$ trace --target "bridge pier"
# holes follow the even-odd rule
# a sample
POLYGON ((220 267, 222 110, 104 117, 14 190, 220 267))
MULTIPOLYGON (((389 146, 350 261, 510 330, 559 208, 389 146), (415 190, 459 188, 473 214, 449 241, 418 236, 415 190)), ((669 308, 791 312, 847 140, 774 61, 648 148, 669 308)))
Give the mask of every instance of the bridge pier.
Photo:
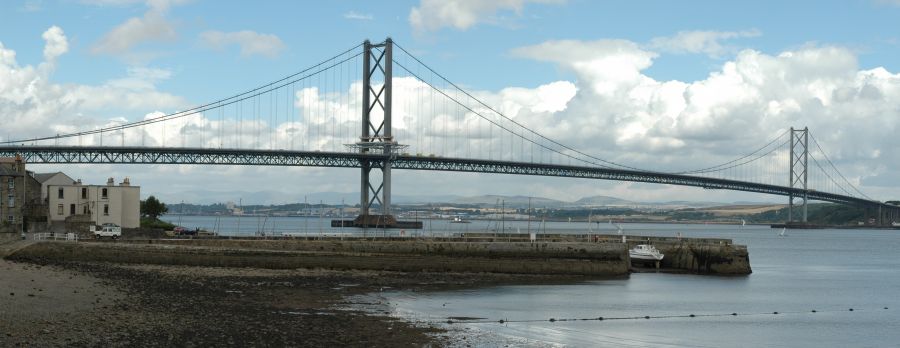
POLYGON ((793 195, 792 193, 787 196, 789 197, 788 204, 788 217, 786 222, 791 223, 789 222, 793 222, 793 212, 794 208, 793 203, 793 195))
POLYGON ((363 45, 362 125, 359 142, 347 146, 358 150, 360 154, 374 154, 381 155, 376 159, 360 159, 361 172, 360 191, 360 211, 358 217, 352 221, 336 220, 332 221, 332 227, 413 228, 422 228, 422 222, 405 223, 396 220, 391 211, 391 162, 397 157, 397 152, 406 146, 398 144, 392 136, 392 61, 393 41, 388 37, 383 43, 373 44, 366 40, 363 45), (379 169, 381 173, 381 182, 376 187, 372 182, 372 169, 379 169), (373 84, 373 77, 380 73, 382 87, 376 90, 377 79, 373 84), (380 110, 382 116, 381 120, 373 119, 373 111, 380 110), (381 211, 373 215, 372 207, 377 202, 381 211))
MULTIPOLYGON (((789 169, 790 167, 789 187, 793 189, 802 187, 802 198, 801 223, 808 223, 808 128, 806 127, 801 130, 791 127, 790 132, 790 142, 789 169)), ((794 198, 794 194, 792 191, 789 195, 788 223, 793 222, 794 198)))

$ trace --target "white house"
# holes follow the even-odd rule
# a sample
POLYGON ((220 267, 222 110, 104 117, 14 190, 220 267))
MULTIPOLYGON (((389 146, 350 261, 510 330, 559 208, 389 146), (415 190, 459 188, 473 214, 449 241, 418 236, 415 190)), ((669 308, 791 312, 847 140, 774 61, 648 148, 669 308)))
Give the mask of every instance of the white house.
POLYGON ((70 177, 62 172, 57 172, 53 173, 38 173, 33 176, 37 181, 41 183, 41 199, 47 199, 48 195, 48 185, 69 185, 75 183, 75 180, 70 177))
POLYGON ((68 217, 78 215, 87 216, 94 225, 101 225, 105 223, 112 223, 125 228, 140 228, 140 187, 131 185, 128 177, 116 186, 113 178, 109 178, 106 185, 85 185, 79 180, 73 183, 65 184, 51 184, 47 186, 48 202, 48 212, 50 222, 64 222, 68 217))

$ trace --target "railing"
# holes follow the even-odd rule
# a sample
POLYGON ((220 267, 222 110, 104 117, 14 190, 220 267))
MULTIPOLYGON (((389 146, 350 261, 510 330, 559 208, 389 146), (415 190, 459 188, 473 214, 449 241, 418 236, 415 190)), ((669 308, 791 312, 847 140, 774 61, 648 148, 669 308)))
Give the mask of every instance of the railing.
POLYGON ((33 240, 38 241, 46 241, 50 240, 55 241, 69 241, 78 242, 78 235, 74 233, 35 233, 33 236, 33 240))

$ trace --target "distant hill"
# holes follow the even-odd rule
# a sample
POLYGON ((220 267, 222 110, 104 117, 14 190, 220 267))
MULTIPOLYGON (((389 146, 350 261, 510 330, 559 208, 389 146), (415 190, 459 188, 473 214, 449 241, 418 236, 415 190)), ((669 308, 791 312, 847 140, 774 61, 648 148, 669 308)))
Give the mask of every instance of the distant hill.
POLYGON ((571 205, 588 207, 595 206, 630 206, 639 205, 639 203, 627 200, 614 197, 598 195, 599 196, 595 196, 585 197, 571 203, 573 204, 571 205))
MULTIPOLYGON (((601 195, 584 197, 572 202, 540 197, 493 195, 484 195, 464 197, 455 195, 393 195, 393 203, 406 205, 425 204, 447 204, 472 205, 487 208, 495 207, 502 202, 507 208, 520 209, 528 208, 530 199, 531 207, 557 209, 619 207, 669 210, 690 208, 697 209, 736 205, 770 205, 774 203, 746 202, 732 203, 685 201, 641 202, 601 195)), ((301 203, 305 201, 311 204, 321 203, 332 205, 345 204, 351 206, 358 204, 359 194, 355 192, 314 192, 306 194, 295 194, 278 191, 259 191, 255 192, 233 191, 190 190, 181 192, 177 195, 159 195, 158 198, 167 203, 173 204, 182 202, 196 204, 209 204, 231 202, 237 203, 241 202, 245 205, 260 205, 301 203)))
POLYGON ((199 204, 207 204, 231 202, 249 205, 284 204, 289 203, 303 203, 305 199, 309 203, 341 204, 342 200, 347 204, 351 205, 358 204, 359 197, 359 193, 323 192, 310 193, 305 195, 301 194, 294 194, 277 191, 257 191, 253 192, 241 191, 220 191, 198 190, 181 191, 178 195, 158 195, 159 199, 167 203, 177 203, 181 202, 199 204))
POLYGON ((393 203, 398 204, 430 204, 451 203, 461 198, 460 196, 454 195, 433 195, 425 196, 397 195, 393 195, 392 198, 393 203))
POLYGON ((569 204, 570 203, 557 200, 540 197, 516 196, 488 195, 468 197, 460 197, 449 203, 464 204, 472 204, 491 207, 501 204, 508 208, 527 208, 531 199, 531 206, 535 208, 558 208, 569 204))
POLYGON ((720 202, 708 202, 686 201, 667 201, 663 202, 644 203, 655 206, 659 208, 673 209, 682 208, 702 208, 713 207, 718 206, 731 205, 731 204, 720 202))

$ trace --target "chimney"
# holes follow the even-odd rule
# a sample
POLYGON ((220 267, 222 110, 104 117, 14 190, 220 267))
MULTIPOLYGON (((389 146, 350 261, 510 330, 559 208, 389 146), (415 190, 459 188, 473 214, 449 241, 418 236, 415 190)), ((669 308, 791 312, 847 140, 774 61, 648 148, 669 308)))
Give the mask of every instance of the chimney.
POLYGON ((121 186, 130 186, 130 181, 128 177, 126 177, 120 185, 121 186))
POLYGON ((107 186, 113 186, 114 184, 114 178, 110 177, 111 178, 108 178, 107 182, 107 186))
POLYGON ((79 177, 75 183, 77 185, 81 185, 82 183, 82 181, 79 177))

